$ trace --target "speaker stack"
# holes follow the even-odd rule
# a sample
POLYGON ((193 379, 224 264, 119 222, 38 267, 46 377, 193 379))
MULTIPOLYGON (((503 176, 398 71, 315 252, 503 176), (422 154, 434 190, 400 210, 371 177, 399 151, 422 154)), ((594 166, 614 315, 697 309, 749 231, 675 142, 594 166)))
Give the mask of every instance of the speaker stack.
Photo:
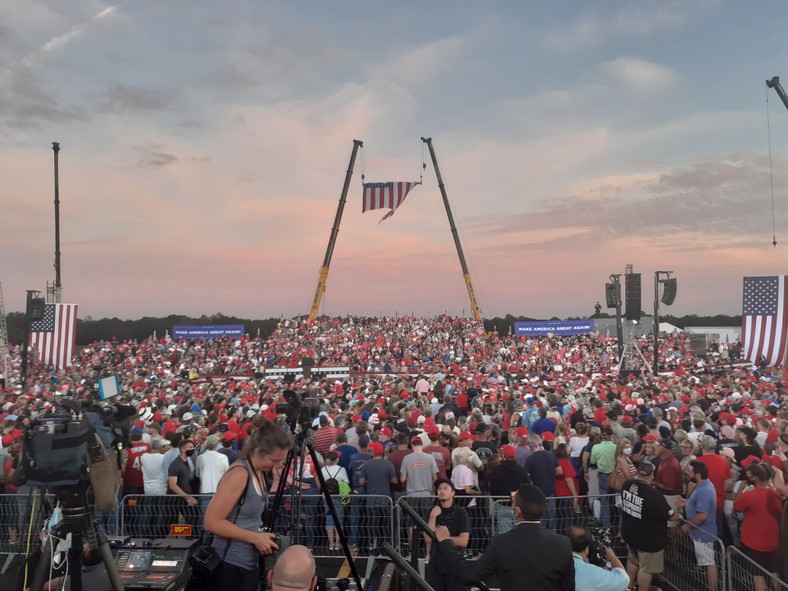
POLYGON ((626 320, 640 320, 641 316, 641 273, 630 273, 625 275, 626 303, 626 320))

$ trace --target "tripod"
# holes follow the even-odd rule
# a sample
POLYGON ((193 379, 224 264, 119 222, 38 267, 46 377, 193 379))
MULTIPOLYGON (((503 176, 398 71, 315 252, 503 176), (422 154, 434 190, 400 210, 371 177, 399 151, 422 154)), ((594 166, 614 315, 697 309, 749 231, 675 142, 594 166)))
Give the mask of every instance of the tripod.
POLYGON ((60 504, 63 518, 52 530, 52 536, 47 536, 42 544, 41 557, 31 582, 31 591, 42 591, 49 569, 53 552, 51 537, 64 539, 69 532, 72 536, 68 556, 68 560, 72 591, 82 591, 82 566, 83 540, 93 548, 97 549, 113 587, 114 591, 124 591, 124 587, 116 568, 104 530, 89 508, 86 498, 88 483, 79 483, 75 485, 55 488, 56 497, 60 504))
POLYGON ((317 455, 312 444, 307 440, 311 428, 296 424, 291 424, 291 432, 295 434, 294 445, 288 452, 282 472, 270 514, 270 519, 275 520, 283 499, 286 483, 286 479, 297 458, 301 458, 296 466, 298 470, 298 476, 293 469, 293 485, 290 493, 291 517, 289 530, 290 538, 294 543, 298 543, 300 539, 300 530, 299 523, 294 520, 303 518, 303 501, 301 487, 306 460, 306 453, 308 453, 315 471, 315 475, 329 511, 337 527, 337 533, 342 544, 344 554, 358 589, 362 589, 361 580, 343 530, 339 525, 340 521, 336 512, 331 493, 327 490, 324 478, 320 469, 317 455))

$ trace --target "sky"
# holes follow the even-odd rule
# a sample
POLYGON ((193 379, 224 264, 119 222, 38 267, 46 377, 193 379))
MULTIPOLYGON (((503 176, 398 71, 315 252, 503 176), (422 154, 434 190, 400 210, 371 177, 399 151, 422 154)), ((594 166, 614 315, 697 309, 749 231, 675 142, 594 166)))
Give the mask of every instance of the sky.
POLYGON ((0 273, 6 312, 23 311, 26 289, 42 290, 55 278, 53 141, 60 142, 59 181, 63 301, 80 304, 80 318, 222 314, 250 318, 291 317, 309 312, 355 139, 365 142, 358 153, 330 267, 321 314, 470 314, 470 304, 435 173, 420 138, 431 137, 483 316, 511 314, 542 318, 590 315, 612 273, 623 273, 627 263, 643 274, 643 310, 652 310, 654 271, 673 271, 679 285, 675 303, 661 314, 740 314, 743 276, 788 273, 788 111, 764 81, 782 73, 788 85, 788 3, 776 0, 755 3, 719 0, 617 2, 385 1, 129 0, 124 2, 7 0, 0 5, 0 273), (423 180, 389 219, 379 224, 386 211, 362 212, 362 178, 368 182, 423 180))

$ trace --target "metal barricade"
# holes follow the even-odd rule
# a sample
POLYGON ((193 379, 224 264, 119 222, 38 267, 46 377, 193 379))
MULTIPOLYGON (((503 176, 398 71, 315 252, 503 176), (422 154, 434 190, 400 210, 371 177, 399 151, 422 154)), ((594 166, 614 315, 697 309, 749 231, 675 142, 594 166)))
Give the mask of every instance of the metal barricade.
POLYGON ((54 496, 49 494, 41 495, 41 489, 22 486, 17 493, 0 494, 0 544, 10 544, 26 546, 30 535, 34 545, 37 541, 37 536, 43 527, 45 518, 44 503, 53 504, 54 496))
MULTIPOLYGON (((498 533, 494 527, 506 518, 501 515, 507 512, 511 513, 511 506, 506 507, 505 503, 511 501, 511 497, 496 497, 484 495, 456 495, 455 500, 455 506, 462 507, 467 513, 469 518, 470 534, 469 544, 465 551, 467 555, 476 555, 484 553, 492 536, 498 533)), ((395 505, 395 546, 402 554, 407 555, 410 551, 410 524, 399 505, 402 500, 407 501, 426 522, 429 518, 429 514, 437 501, 436 496, 424 497, 411 497, 403 496, 398 499, 395 505)))
POLYGON ((127 495, 123 497, 118 510, 118 534, 141 538, 159 538, 171 535, 171 525, 187 525, 191 527, 178 534, 184 537, 195 538, 202 536, 204 520, 204 513, 210 500, 213 495, 189 495, 197 500, 197 505, 190 505, 183 497, 176 495, 165 495, 161 496, 147 495, 127 495))
POLYGON ((329 530, 341 528, 352 551, 360 555, 378 555, 384 543, 393 544, 395 533, 394 505, 391 496, 353 494, 349 505, 342 505, 339 495, 331 495, 340 523, 335 523, 325 499, 322 495, 301 495, 301 515, 293 515, 290 499, 286 494, 282 499, 282 503, 274 517, 274 531, 279 534, 297 534, 298 542, 309 547, 315 557, 340 556, 343 552, 342 547, 331 547, 329 530))
POLYGON ((738 548, 731 546, 727 548, 727 591, 764 591, 769 588, 773 591, 782 590, 788 590, 788 583, 770 573, 746 555, 738 548))
POLYGON ((727 562, 725 545, 719 538, 706 532, 685 520, 681 520, 683 525, 689 526, 693 534, 687 533, 681 527, 668 530, 668 540, 664 554, 664 571, 658 576, 678 589, 686 589, 716 591, 725 591, 727 578, 727 562), (693 536, 697 537, 701 543, 694 541, 693 536))

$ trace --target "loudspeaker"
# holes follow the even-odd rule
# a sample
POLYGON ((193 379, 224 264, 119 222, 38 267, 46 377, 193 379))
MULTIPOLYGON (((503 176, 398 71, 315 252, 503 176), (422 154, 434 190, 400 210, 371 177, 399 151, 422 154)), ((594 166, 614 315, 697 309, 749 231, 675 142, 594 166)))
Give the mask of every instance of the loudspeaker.
POLYGON ((611 283, 606 283, 605 292, 607 308, 616 308, 618 303, 618 296, 619 296, 616 282, 609 282, 611 283))
POLYGON ((641 316, 641 273, 631 273, 625 275, 626 303, 626 320, 640 320, 641 316))
POLYGON ((27 319, 31 321, 39 321, 43 319, 45 314, 45 307, 46 303, 43 298, 35 298, 29 297, 27 303, 27 319))
POLYGON ((663 281, 664 285, 663 296, 662 294, 661 302, 666 305, 672 305, 675 299, 677 290, 677 282, 675 278, 671 278, 663 281))

